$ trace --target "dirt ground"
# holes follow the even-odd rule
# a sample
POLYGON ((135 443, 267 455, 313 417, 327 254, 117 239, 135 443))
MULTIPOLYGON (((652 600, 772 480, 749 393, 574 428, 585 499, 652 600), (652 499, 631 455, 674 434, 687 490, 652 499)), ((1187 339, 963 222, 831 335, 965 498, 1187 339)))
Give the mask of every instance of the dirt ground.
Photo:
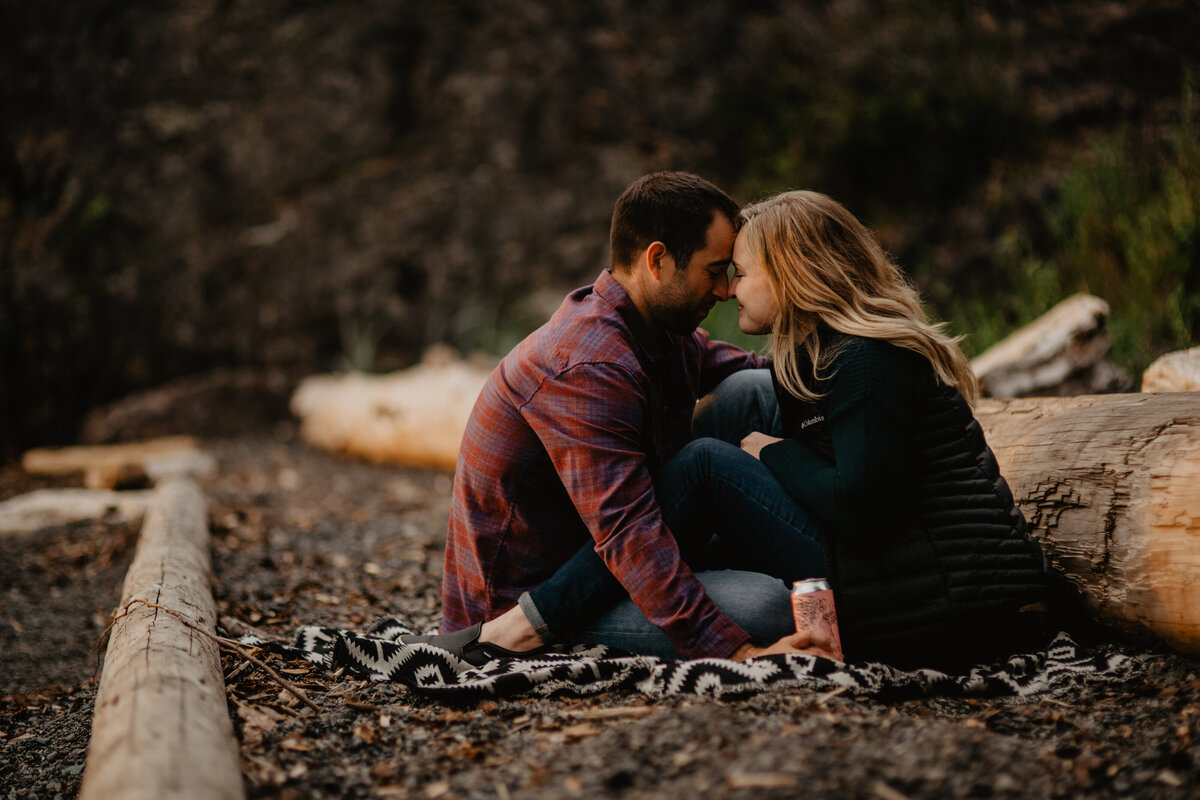
MULTIPOLYGON (((1139 674, 1127 680, 1086 685, 1023 705, 999 700, 933 700, 891 702, 797 691, 768 693, 733 702, 679 697, 653 701, 629 692, 586 699, 495 700, 454 706, 430 702, 399 686, 364 683, 317 672, 301 662, 275 663, 319 705, 319 712, 299 704, 259 669, 235 655, 224 656, 230 709, 240 743, 245 787, 250 798, 498 798, 625 797, 988 798, 1111 797, 1188 798, 1200 795, 1200 661, 1124 645, 1144 663, 1139 674)), ((383 614, 397 614, 422 627, 435 621, 451 478, 440 473, 370 465, 312 451, 284 425, 273 434, 208 442, 221 467, 203 486, 210 500, 216 599, 228 626, 236 620, 280 639, 306 622, 358 628, 383 614)), ((74 797, 81 781, 100 660, 95 647, 120 596, 121 581, 136 544, 137 527, 96 521, 0 540, 0 800, 74 797)), ((0 469, 0 499, 41 485, 10 466, 0 469)))

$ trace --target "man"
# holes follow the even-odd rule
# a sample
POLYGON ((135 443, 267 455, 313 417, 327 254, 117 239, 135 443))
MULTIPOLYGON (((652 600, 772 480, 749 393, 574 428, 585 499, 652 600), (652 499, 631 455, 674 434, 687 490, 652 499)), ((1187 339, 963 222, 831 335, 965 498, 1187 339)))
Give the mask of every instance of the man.
MULTIPOLYGON (((483 389, 466 428, 456 471, 444 574, 442 631, 456 631, 490 619, 482 640, 524 651, 541 643, 535 612, 526 596, 589 542, 647 620, 667 635, 680 655, 748 657, 759 653, 746 630, 718 608, 681 556, 675 539, 664 523, 653 485, 653 473, 690 440, 695 401, 733 372, 765 365, 761 358, 726 343, 712 342, 698 326, 716 302, 726 299, 738 206, 726 194, 704 179, 682 172, 647 175, 627 188, 615 206, 611 231, 611 266, 594 284, 571 293, 551 320, 504 357, 483 389)), ((457 646, 478 646, 479 628, 453 639, 457 646)), ((811 641, 777 642, 775 651, 792 651, 811 641)), ((447 635, 427 640, 442 645, 447 635)))

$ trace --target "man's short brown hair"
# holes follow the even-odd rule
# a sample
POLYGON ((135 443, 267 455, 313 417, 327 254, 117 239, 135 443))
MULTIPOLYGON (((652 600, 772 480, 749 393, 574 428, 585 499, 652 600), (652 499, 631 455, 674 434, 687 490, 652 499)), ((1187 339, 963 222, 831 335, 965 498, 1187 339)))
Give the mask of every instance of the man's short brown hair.
POLYGON ((736 227, 740 207, 727 194, 710 182, 694 174, 674 171, 647 174, 627 187, 618 199, 614 208, 610 234, 611 267, 618 271, 627 270, 641 252, 654 241, 661 241, 680 269, 686 269, 693 253, 705 245, 707 232, 715 213, 722 213, 736 227))

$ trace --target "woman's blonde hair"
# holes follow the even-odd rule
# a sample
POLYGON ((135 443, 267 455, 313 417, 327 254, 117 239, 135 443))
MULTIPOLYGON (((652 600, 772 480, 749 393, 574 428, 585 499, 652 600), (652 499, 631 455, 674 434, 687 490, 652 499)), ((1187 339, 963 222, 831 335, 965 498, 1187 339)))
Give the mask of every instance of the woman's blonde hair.
POLYGON ((829 196, 810 191, 789 191, 746 207, 740 214, 741 234, 764 269, 780 312, 770 334, 769 345, 779 382, 793 395, 810 401, 820 396, 805 380, 822 378, 837 352, 823 351, 818 331, 821 323, 840 333, 886 341, 923 355, 931 364, 939 382, 957 389, 969 402, 977 396, 978 383, 957 341, 943 332, 944 324, 929 323, 915 287, 855 216, 829 196), (802 375, 801 347, 808 354, 812 375, 802 375))

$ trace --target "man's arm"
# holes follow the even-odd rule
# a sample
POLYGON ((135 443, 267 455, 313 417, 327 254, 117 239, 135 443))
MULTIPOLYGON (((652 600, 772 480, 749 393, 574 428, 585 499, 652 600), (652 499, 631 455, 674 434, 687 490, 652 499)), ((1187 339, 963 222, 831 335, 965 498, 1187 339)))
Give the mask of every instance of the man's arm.
POLYGON ((542 385, 521 411, 544 445, 567 492, 596 543, 596 551, 649 621, 667 633, 683 656, 730 656, 750 637, 711 602, 699 581, 681 558, 675 538, 666 527, 655 493, 645 454, 646 400, 635 376, 612 364, 586 364, 576 366, 542 385))

